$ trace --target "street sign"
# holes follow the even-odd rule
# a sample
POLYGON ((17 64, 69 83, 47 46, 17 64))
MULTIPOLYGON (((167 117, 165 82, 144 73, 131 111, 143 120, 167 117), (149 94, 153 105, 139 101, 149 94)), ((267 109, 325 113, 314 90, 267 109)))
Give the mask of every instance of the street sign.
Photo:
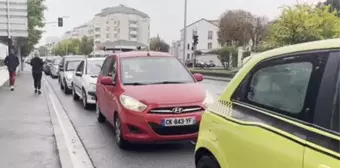
POLYGON ((9 37, 28 37, 28 22, 27 15, 28 17, 27 6, 27 0, 0 0, 0 36, 9 37))

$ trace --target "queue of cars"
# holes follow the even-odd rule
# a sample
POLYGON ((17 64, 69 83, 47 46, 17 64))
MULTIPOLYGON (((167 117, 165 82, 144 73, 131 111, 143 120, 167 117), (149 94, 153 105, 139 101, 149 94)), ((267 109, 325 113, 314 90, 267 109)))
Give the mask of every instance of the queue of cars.
MULTIPOLYGON (((135 52, 125 52, 102 58, 79 58, 79 64, 73 70, 72 78, 67 76, 70 82, 68 86, 72 91, 74 100, 85 99, 84 108, 90 103, 96 103, 97 120, 101 123, 107 121, 112 125, 115 131, 115 139, 118 146, 123 149, 130 143, 147 143, 183 140, 197 140, 194 157, 196 168, 268 168, 337 168, 340 164, 340 66, 340 39, 333 39, 288 46, 272 50, 249 57, 244 65, 230 82, 216 102, 202 84, 203 76, 199 74, 191 74, 185 66, 177 59, 166 53, 141 51, 135 52)), ((66 63, 72 60, 65 57, 65 63, 60 65, 60 71, 65 73, 66 63)))

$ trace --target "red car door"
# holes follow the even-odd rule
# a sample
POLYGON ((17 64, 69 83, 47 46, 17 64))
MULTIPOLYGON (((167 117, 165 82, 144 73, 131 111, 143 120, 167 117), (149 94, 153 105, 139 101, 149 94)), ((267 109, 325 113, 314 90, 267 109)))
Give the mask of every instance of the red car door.
POLYGON ((113 124, 114 112, 117 111, 117 102, 119 98, 117 96, 117 85, 116 81, 117 69, 117 62, 115 57, 112 57, 111 64, 109 70, 109 76, 112 77, 113 85, 107 85, 106 88, 108 92, 107 96, 106 107, 108 111, 108 117, 109 119, 113 124))
POLYGON ((102 82, 100 82, 104 77, 108 77, 109 75, 109 69, 111 64, 112 66, 112 60, 109 56, 108 58, 106 58, 103 64, 100 75, 98 76, 97 87, 96 91, 97 99, 98 106, 104 116, 108 119, 109 119, 109 111, 107 107, 107 101, 109 92, 107 86, 100 83, 102 82))

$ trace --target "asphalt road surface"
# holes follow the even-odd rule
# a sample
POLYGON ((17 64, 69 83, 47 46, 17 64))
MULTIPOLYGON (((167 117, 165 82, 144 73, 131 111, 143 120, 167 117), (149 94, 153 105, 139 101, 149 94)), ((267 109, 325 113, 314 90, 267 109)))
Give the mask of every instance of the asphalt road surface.
MULTIPOLYGON (((74 101, 70 95, 66 95, 62 92, 58 83, 58 80, 45 76, 45 77, 50 84, 70 119, 77 133, 96 168, 173 168, 194 168, 194 162, 193 155, 194 149, 194 145, 191 143, 149 145, 135 145, 131 146, 131 149, 124 151, 119 149, 115 143, 113 131, 112 127, 108 124, 101 124, 96 121, 95 107, 91 110, 84 110, 80 101, 78 102, 74 101)), ((203 82, 209 92, 217 97, 223 90, 228 83, 220 81, 205 80, 203 82)))

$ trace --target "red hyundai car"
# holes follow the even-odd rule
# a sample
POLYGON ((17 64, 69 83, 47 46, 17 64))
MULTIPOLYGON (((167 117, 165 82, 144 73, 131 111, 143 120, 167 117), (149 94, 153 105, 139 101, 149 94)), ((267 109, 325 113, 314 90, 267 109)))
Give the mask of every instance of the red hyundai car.
POLYGON ((134 51, 120 53, 107 57, 103 64, 101 72, 98 77, 96 89, 98 122, 102 123, 106 120, 114 126, 115 130, 115 138, 117 143, 120 148, 125 148, 128 143, 135 143, 162 142, 182 140, 197 140, 198 132, 201 116, 207 104, 213 102, 212 97, 209 93, 205 91, 203 84, 198 82, 203 80, 202 74, 191 74, 181 62, 176 58, 166 53, 158 52, 134 51))

